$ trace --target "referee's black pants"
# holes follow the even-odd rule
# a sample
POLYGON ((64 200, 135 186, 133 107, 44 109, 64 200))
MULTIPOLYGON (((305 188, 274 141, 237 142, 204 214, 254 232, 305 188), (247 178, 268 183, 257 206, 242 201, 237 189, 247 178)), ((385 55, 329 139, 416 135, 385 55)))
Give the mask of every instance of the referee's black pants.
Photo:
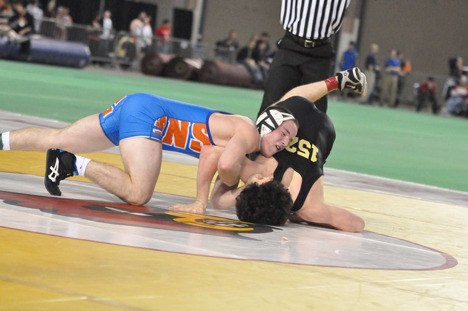
MULTIPOLYGON (((269 74, 266 82, 264 94, 261 106, 258 114, 271 105, 276 102, 291 89, 297 86, 314 82, 321 81, 331 76, 333 62, 335 54, 334 50, 330 42, 314 48, 307 48, 285 35, 277 44, 278 48, 269 70, 269 74)), ((327 112, 327 97, 325 96, 315 102, 316 106, 323 112, 327 112)))

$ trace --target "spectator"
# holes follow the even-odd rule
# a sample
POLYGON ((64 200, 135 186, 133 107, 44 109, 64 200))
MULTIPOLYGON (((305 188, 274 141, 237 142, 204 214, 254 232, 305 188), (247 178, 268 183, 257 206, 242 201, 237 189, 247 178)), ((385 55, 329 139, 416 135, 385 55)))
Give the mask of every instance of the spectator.
POLYGON ((458 116, 463 116, 468 117, 468 76, 464 74, 460 76, 458 84, 452 88, 449 98, 446 102, 446 106, 447 110, 451 115, 458 116))
POLYGON ((380 100, 381 105, 386 104, 392 107, 395 105, 396 97, 397 97, 398 77, 401 71, 400 61, 397 55, 397 49, 391 49, 388 57, 385 64, 385 70, 382 83, 382 92, 380 100))
POLYGON ((340 71, 344 71, 356 67, 356 61, 359 54, 358 53, 356 49, 355 43, 354 41, 350 41, 347 50, 343 52, 342 58, 340 64, 340 71))
POLYGON ((99 56, 99 50, 100 36, 102 32, 102 27, 99 14, 96 14, 91 23, 87 31, 88 31, 88 39, 90 51, 92 56, 99 56))
POLYGON ((237 37, 237 32, 234 30, 230 30, 228 34, 228 37, 222 40, 217 41, 216 44, 216 49, 215 51, 217 56, 224 60, 229 62, 233 61, 239 47, 239 45, 237 37))
POLYGON ((8 24, 10 28, 9 37, 20 44, 20 54, 24 56, 28 55, 30 50, 30 41, 29 37, 34 31, 34 19, 32 15, 28 13, 24 7, 20 2, 13 3, 13 14, 10 18, 8 24))
POLYGON ((143 35, 144 20, 147 16, 146 12, 143 11, 139 13, 138 17, 132 20, 130 24, 129 31, 130 29, 130 36, 135 38, 135 39, 137 54, 139 53, 141 49, 144 45, 142 37, 143 35))
POLYGON ((67 7, 59 6, 57 10, 57 14, 55 18, 56 25, 54 38, 65 41, 68 39, 68 29, 73 23, 72 17, 69 14, 69 8, 67 7))
POLYGON ((409 76, 412 70, 411 60, 405 59, 403 53, 399 52, 397 53, 398 57, 400 61, 400 65, 401 69, 400 73, 398 77, 397 90, 397 95, 394 107, 398 107, 398 106, 402 100, 403 91, 405 87, 407 77, 409 76))
POLYGON ((449 73, 450 77, 455 77, 453 78, 459 79, 464 72, 463 62, 463 58, 459 56, 455 56, 457 57, 450 58, 449 61, 449 73))
POLYGON ((102 33, 100 37, 101 40, 112 40, 113 32, 113 23, 111 17, 111 13, 109 10, 105 10, 107 11, 104 11, 102 21, 102 33))
POLYGON ((168 19, 164 19, 162 24, 155 30, 155 35, 160 41, 165 42, 168 40, 169 40, 171 33, 171 25, 169 20, 168 19))
MULTIPOLYGON (((271 64, 265 87, 265 91, 260 109, 258 114, 262 113, 266 108, 276 102, 288 91, 297 86, 326 79, 331 74, 335 53, 331 43, 332 36, 341 28, 346 10, 351 0, 334 1, 335 5, 330 5, 330 1, 282 0, 280 16, 280 22, 285 31, 285 35, 277 43, 278 48, 271 64)), ((327 112, 327 97, 324 96, 314 104, 323 112, 327 112)))
POLYGON ((249 40, 246 46, 242 47, 237 54, 237 62, 243 65, 247 70, 251 76, 253 85, 261 85, 264 80, 262 73, 256 62, 254 58, 254 54, 257 43, 258 37, 256 34, 253 34, 249 40))
POLYGON ((437 86, 433 77, 428 77, 427 79, 420 82, 417 88, 417 103, 416 112, 420 112, 423 107, 428 100, 431 104, 432 112, 434 114, 438 114, 440 108, 437 101, 437 86))
POLYGON ((8 21, 11 16, 12 16, 13 12, 12 12, 10 4, 6 1, 4 0, 0 0, 0 36, 5 35, 9 36, 8 35, 8 34, 11 30, 9 26, 8 25, 8 21))
POLYGON ((253 53, 253 57, 257 63, 259 63, 263 61, 267 61, 267 60, 270 56, 270 34, 267 32, 262 32, 259 37, 255 43, 255 47, 253 53))
MULTIPOLYGON (((355 42, 354 41, 350 41, 348 47, 348 49, 344 51, 341 59, 339 67, 340 67, 340 71, 344 71, 356 67, 356 62, 358 55, 358 53, 355 46, 355 42)), ((352 94, 348 89, 346 89, 341 92, 342 98, 346 98, 352 94)))
POLYGON ((376 96, 377 91, 375 86, 380 72, 380 69, 377 56, 379 51, 379 46, 375 43, 370 44, 370 51, 366 58, 365 63, 365 68, 364 72, 367 78, 368 88, 367 94, 363 96, 362 101, 364 103, 371 103, 376 96))
POLYGON ((443 93, 443 97, 446 102, 449 99, 451 90, 456 86, 457 86, 460 78, 463 74, 468 74, 466 73, 468 72, 464 71, 463 62, 463 58, 459 56, 455 57, 450 58, 448 62, 449 66, 449 77, 445 83, 444 86, 443 93))
POLYGON ((153 30, 151 24, 151 17, 147 15, 143 19, 143 25, 141 37, 141 50, 146 51, 151 47, 153 39, 153 30))
POLYGON ((35 33, 40 33, 43 16, 44 14, 39 2, 39 0, 32 0, 26 7, 26 11, 33 16, 34 20, 34 29, 35 33))
POLYGON ((50 0, 47 5, 46 11, 44 12, 44 16, 48 18, 55 18, 57 14, 57 6, 56 0, 50 0))
POLYGON ((102 31, 99 38, 98 53, 99 55, 104 57, 108 57, 110 50, 110 44, 113 38, 113 23, 111 17, 111 13, 109 10, 105 10, 103 14, 102 20, 100 20, 100 24, 99 26, 101 27, 102 31))

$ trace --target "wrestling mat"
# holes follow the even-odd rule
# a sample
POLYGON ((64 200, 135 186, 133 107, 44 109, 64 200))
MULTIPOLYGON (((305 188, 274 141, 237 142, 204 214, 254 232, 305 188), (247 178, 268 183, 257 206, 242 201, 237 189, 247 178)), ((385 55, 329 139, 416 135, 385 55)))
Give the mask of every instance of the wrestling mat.
MULTIPOLYGON (((37 152, 1 151, 0 156, 0 310, 431 310, 464 310, 468 309, 467 193, 453 191, 327 169, 325 197, 331 203, 348 209, 364 218, 367 229, 361 233, 348 233, 304 225, 290 224, 280 227, 257 225, 238 221, 233 210, 217 211, 209 209, 207 215, 177 213, 166 210, 172 204, 190 202, 195 194, 196 160, 176 154, 165 153, 162 171, 153 198, 144 208, 127 205, 83 178, 74 177, 62 182, 63 197, 51 197, 43 186, 45 154, 37 152)), ((63 123, 0 111, 0 131, 30 126, 61 127, 63 123)), ((90 158, 121 166, 118 149, 88 154, 90 158)))

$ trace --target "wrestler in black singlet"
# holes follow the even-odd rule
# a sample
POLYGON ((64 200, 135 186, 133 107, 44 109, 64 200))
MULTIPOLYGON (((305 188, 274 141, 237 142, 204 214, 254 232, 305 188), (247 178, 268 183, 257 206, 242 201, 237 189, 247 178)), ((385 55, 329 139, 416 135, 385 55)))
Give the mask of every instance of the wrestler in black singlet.
POLYGON ((274 173, 274 179, 281 181, 286 170, 290 167, 302 176, 302 180, 301 188, 293 206, 292 211, 296 211, 301 208, 312 186, 323 174, 323 166, 327 158, 330 153, 336 136, 334 127, 329 117, 324 113, 317 109, 313 103, 302 97, 296 96, 274 105, 287 109, 299 121, 299 129, 296 137, 286 150, 273 155, 278 162, 278 166, 274 173))

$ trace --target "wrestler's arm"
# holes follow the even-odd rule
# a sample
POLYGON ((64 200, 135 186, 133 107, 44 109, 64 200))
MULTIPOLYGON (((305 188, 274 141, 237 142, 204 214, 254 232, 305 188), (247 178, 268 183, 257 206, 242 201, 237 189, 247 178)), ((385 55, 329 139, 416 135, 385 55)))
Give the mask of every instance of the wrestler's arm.
POLYGON ((314 102, 321 98, 330 92, 327 88, 325 81, 318 81, 320 82, 315 82, 299 86, 294 88, 286 93, 278 102, 283 101, 291 97, 298 96, 303 97, 307 99, 312 102, 314 102))
POLYGON ((243 189, 245 187, 238 187, 238 185, 228 186, 224 183, 218 178, 217 178, 212 191, 210 199, 211 206, 215 209, 225 209, 230 208, 235 206, 236 198, 243 189))
POLYGON ((224 150, 219 159, 218 164, 218 175, 221 181, 229 187, 236 186, 239 182, 243 163, 246 155, 257 150, 259 142, 259 136, 256 128, 251 124, 244 121, 238 125, 234 134, 225 146, 224 150))
POLYGON ((207 206, 211 182, 217 170, 217 163, 224 149, 225 148, 214 146, 204 146, 200 153, 197 175, 197 194, 195 202, 188 204, 179 204, 171 206, 169 209, 173 211, 180 211, 184 212, 204 214, 207 206))
MULTIPOLYGON (((222 182, 218 177, 211 193, 210 202, 212 207, 216 209, 225 209, 229 208, 234 207, 236 202, 236 198, 244 188, 246 186, 244 185, 240 187, 238 185, 232 186, 228 186, 222 182)), ((240 177, 244 183, 248 183, 252 175, 260 173, 260 174, 264 173, 261 166, 257 163, 251 160, 244 156, 240 177)))
POLYGON ((330 205, 324 202, 323 189, 323 176, 318 180, 317 180, 310 191, 302 208, 290 217, 290 221, 295 222, 304 222, 315 225, 332 228, 339 230, 350 232, 361 232, 364 228, 365 224, 362 218, 357 215, 350 212, 348 210, 330 205))

